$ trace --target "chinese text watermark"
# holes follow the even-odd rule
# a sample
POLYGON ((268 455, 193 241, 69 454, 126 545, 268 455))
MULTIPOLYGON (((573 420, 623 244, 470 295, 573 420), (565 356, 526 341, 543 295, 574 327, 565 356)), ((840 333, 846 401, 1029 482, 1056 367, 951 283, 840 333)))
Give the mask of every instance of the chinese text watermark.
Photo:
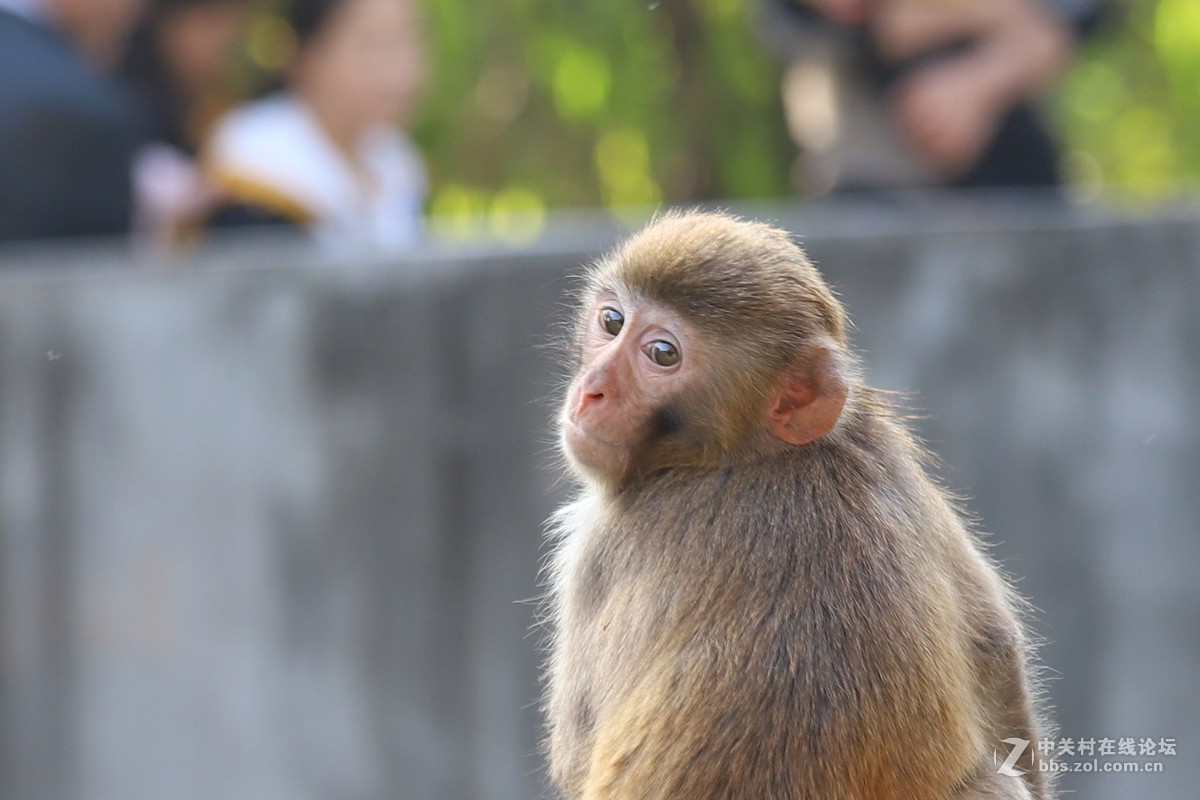
POLYGON ((1004 746, 993 753, 998 773, 1016 778, 1025 772, 1018 764, 1027 751, 1033 748, 1038 756, 1034 763, 1039 771, 1056 773, 1073 772, 1101 772, 1152 773, 1164 771, 1164 758, 1177 755, 1176 740, 1172 737, 1124 737, 1120 738, 1098 737, 1079 737, 1042 738, 1034 745, 1028 740, 1014 737, 1001 741, 1004 746))

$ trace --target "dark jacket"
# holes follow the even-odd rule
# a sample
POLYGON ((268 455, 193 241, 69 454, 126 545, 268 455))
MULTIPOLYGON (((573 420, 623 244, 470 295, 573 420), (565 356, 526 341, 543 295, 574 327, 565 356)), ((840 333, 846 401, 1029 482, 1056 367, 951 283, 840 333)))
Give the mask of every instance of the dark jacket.
POLYGON ((54 31, 0 9, 0 243, 36 239, 122 233, 130 230, 132 211, 131 161, 138 141, 132 110, 118 88, 84 61, 67 40, 54 31))

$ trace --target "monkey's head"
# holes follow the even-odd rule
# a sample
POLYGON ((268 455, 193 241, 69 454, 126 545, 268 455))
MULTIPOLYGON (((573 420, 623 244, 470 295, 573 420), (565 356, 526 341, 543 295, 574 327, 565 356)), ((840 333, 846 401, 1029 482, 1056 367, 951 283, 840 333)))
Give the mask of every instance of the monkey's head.
POLYGON ((585 478, 611 489, 666 468, 717 466, 790 447, 803 447, 835 431, 854 382, 855 364, 847 346, 845 313, 805 254, 782 230, 721 214, 692 212, 665 214, 600 261, 589 273, 576 324, 578 371, 570 385, 560 418, 563 448, 572 466, 585 478))

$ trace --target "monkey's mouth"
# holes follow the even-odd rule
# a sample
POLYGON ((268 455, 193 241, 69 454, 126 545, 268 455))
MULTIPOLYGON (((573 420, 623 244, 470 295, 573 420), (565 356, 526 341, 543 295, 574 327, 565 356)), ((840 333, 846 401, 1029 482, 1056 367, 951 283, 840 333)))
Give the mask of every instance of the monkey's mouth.
POLYGON ((622 472, 628 466, 632 446, 629 442, 617 441, 596 434, 585 426, 570 420, 565 420, 562 432, 562 443, 564 451, 572 460, 585 467, 603 474, 614 474, 622 472))
POLYGON ((573 420, 569 418, 564 420, 564 436, 569 446, 572 440, 576 438, 585 440, 590 443, 595 444, 614 449, 620 449, 626 447, 625 444, 607 439, 597 435, 583 426, 578 424, 573 420))

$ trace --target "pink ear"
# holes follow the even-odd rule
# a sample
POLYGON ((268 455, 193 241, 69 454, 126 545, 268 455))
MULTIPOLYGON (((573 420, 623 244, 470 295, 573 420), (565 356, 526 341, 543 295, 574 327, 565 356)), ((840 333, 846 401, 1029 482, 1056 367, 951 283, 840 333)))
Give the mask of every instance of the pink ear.
POLYGON ((816 349, 809 360, 785 375, 772 398, 767 415, 767 424, 774 436, 789 444, 802 445, 814 441, 832 430, 840 417, 847 395, 847 385, 835 360, 826 347, 816 349))

